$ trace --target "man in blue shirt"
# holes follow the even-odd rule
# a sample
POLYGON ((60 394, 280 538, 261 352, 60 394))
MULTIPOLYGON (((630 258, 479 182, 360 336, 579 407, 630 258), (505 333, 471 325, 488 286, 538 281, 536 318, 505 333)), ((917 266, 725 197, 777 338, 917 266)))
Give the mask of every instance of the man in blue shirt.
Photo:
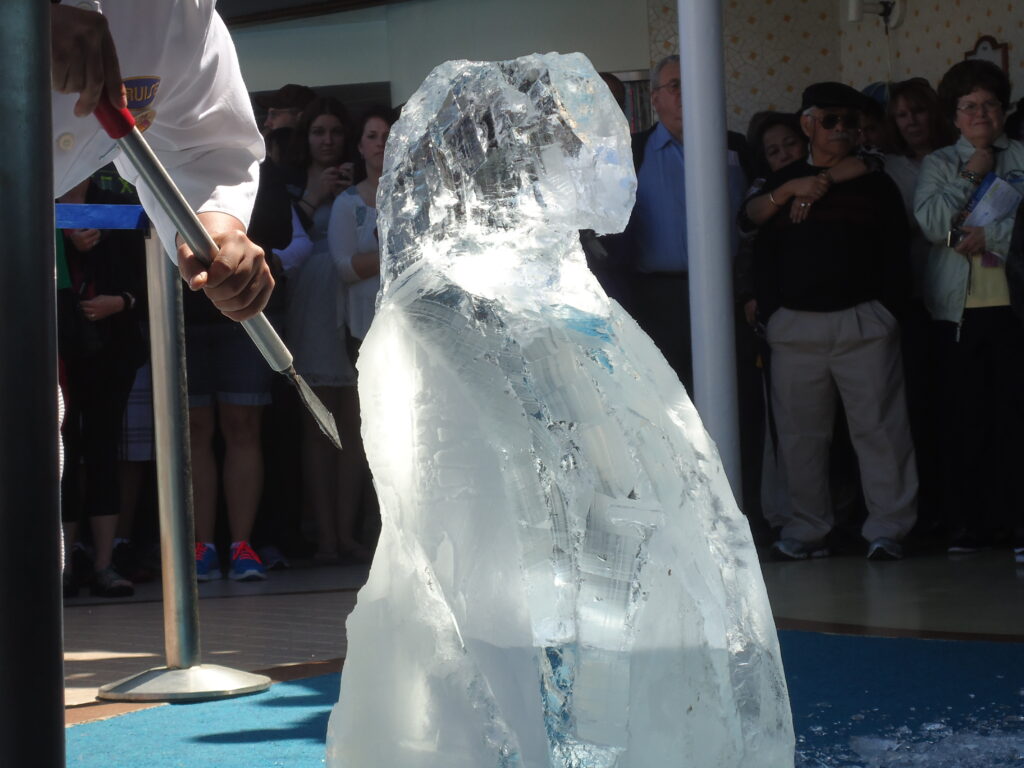
MULTIPOLYGON (((634 289, 634 317, 659 348, 691 395, 693 382, 689 314, 687 232, 680 66, 679 55, 672 55, 661 60, 651 72, 652 102, 659 121, 651 130, 634 136, 634 156, 637 166, 638 187, 635 206, 628 230, 635 249, 634 264, 637 274, 634 289)), ((739 147, 730 134, 729 165, 730 205, 735 216, 746 188, 739 147)))

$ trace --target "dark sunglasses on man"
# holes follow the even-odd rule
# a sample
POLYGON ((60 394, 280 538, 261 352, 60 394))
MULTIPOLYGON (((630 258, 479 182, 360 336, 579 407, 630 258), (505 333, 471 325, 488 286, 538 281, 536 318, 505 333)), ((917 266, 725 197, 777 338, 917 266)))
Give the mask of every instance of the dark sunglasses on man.
POLYGON ((841 123, 848 129, 858 129, 860 126, 860 115, 857 113, 829 113, 820 117, 812 116, 819 122, 821 126, 827 130, 831 130, 841 123))

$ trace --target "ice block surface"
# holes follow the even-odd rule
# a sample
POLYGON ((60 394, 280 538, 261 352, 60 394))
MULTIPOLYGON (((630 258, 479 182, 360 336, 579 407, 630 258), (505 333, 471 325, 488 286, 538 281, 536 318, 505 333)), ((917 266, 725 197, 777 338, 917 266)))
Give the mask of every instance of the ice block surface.
POLYGON ((364 440, 380 501, 383 528, 370 576, 348 621, 348 654, 328 735, 328 764, 336 768, 785 768, 794 764, 792 721, 774 627, 748 525, 735 505, 718 456, 684 389, 655 346, 587 271, 577 231, 618 232, 626 225, 636 187, 627 123, 591 63, 581 54, 546 54, 502 62, 449 62, 435 69, 406 105, 390 136, 378 198, 383 277, 376 317, 360 351, 359 367, 364 440))

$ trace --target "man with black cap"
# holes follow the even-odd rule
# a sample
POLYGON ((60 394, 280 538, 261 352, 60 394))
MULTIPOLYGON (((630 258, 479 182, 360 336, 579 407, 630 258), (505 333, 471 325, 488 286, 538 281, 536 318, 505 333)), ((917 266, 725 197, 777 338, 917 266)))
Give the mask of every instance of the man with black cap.
POLYGON ((316 97, 315 91, 307 86, 289 83, 283 86, 276 91, 256 97, 255 101, 259 106, 267 111, 266 119, 263 124, 263 130, 265 135, 278 128, 287 127, 293 127, 297 122, 302 110, 316 97))
POLYGON ((772 551, 780 559, 802 559, 829 554, 826 538, 834 523, 829 487, 828 459, 837 393, 844 407, 860 469, 868 516, 862 528, 870 559, 898 559, 903 555, 901 542, 915 522, 918 483, 907 415, 897 319, 909 291, 908 228, 897 188, 885 173, 871 173, 834 185, 829 171, 855 150, 860 114, 865 97, 846 85, 825 81, 809 86, 803 93, 800 124, 810 143, 810 157, 785 167, 767 180, 763 190, 773 191, 790 179, 819 173, 829 190, 817 200, 794 198, 777 204, 780 211, 761 228, 755 247, 755 270, 759 312, 767 324, 767 339, 771 348, 772 402, 782 460, 791 498, 791 515, 772 551), (792 216, 791 206, 803 206, 802 216, 792 216))

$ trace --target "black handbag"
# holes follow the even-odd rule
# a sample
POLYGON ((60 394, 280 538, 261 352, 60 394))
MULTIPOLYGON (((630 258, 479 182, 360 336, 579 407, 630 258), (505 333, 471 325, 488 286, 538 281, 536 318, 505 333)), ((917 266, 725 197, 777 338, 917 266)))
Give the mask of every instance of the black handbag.
POLYGON ((94 357, 103 351, 110 343, 111 333, 106 320, 92 321, 86 319, 81 308, 80 298, 76 292, 70 289, 62 289, 57 292, 58 348, 60 357, 66 361, 75 361, 94 357))

